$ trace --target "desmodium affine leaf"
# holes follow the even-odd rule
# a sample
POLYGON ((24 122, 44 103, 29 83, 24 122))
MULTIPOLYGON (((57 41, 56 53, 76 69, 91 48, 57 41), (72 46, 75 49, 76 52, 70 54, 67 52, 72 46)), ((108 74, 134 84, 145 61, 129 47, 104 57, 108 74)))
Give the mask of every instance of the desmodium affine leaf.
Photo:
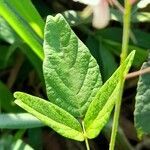
MULTIPOLYGON (((116 98, 117 98, 119 85, 119 79, 121 67, 119 67, 115 72, 105 83, 99 90, 91 103, 86 113, 84 120, 86 133, 88 138, 92 138, 96 137, 99 133, 100 131, 107 122, 110 116, 112 110, 114 106, 116 98)), ((127 58, 123 64, 124 76, 125 77, 129 70, 133 61, 135 51, 132 51, 127 58)))
MULTIPOLYGON (((150 134, 150 73, 146 73, 146 74, 141 75, 138 82, 137 90, 135 107, 134 118, 135 122, 135 126, 137 130, 137 132, 140 138, 143 134, 150 134)), ((150 67, 150 57, 148 61, 149 62, 145 62, 142 67, 141 69, 145 69, 149 67, 150 67)))
POLYGON ((61 14, 59 14, 54 17, 48 16, 47 18, 44 35, 44 49, 45 57, 43 65, 43 69, 46 86, 47 91, 47 95, 49 99, 53 103, 59 106, 67 111, 76 117, 83 117, 87 109, 93 98, 97 92, 102 83, 98 65, 95 59, 90 53, 88 49, 79 39, 71 29, 69 25, 61 14))
POLYGON ((77 119, 74 118, 74 117, 64 110, 56 105, 49 102, 40 98, 27 94, 20 92, 15 92, 14 97, 16 98, 15 103, 33 115, 47 125, 63 136, 76 140, 81 141, 85 140, 84 139, 84 137, 82 133, 82 128, 80 124, 77 119))

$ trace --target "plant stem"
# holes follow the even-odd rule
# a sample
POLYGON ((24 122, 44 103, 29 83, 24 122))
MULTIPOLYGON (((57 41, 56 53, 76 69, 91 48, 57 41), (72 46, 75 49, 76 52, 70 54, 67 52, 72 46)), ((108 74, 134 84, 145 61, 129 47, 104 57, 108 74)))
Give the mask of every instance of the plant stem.
POLYGON ((88 140, 89 139, 85 138, 85 142, 87 150, 90 150, 89 143, 88 144, 88 140))
POLYGON ((131 9, 131 5, 129 0, 125 0, 125 10, 124 14, 123 27, 123 33, 122 46, 121 61, 121 63, 126 59, 128 50, 128 46, 130 33, 130 21, 131 9))
MULTIPOLYGON (((133 149, 125 135, 121 127, 118 126, 118 131, 116 139, 116 149, 125 150, 133 150, 133 149)), ((112 127, 112 123, 113 121, 111 117, 109 121, 103 129, 102 132, 109 142, 111 133, 112 127)))
MULTIPOLYGON (((127 56, 128 51, 128 47, 130 31, 130 19, 131 9, 131 5, 129 0, 125 0, 125 7, 123 19, 123 31, 122 46, 121 59, 120 64, 122 64, 126 58, 127 56)), ((113 124, 111 138, 109 149, 110 150, 114 150, 116 138, 118 127, 119 118, 121 103, 123 90, 125 78, 123 75, 123 65, 120 73, 120 89, 118 94, 118 98, 116 102, 114 116, 113 120, 113 124)))
POLYGON ((89 147, 88 139, 86 135, 85 126, 84 125, 84 121, 82 121, 82 125, 84 136, 86 148, 88 150, 90 150, 90 145, 89 147))

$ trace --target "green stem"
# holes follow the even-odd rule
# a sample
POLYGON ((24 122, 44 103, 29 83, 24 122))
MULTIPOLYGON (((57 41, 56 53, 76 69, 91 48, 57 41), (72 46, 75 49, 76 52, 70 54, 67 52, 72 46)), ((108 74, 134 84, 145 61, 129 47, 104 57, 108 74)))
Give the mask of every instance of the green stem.
MULTIPOLYGON (((118 130, 116 140, 116 147, 115 145, 116 149, 117 149, 120 150, 118 149, 123 150, 133 150, 133 149, 125 135, 121 127, 118 127, 118 130)), ((112 127, 112 121, 113 121, 111 117, 109 121, 103 129, 102 132, 107 139, 108 140, 110 140, 110 138, 112 127)))
POLYGON ((84 121, 82 121, 82 125, 84 136, 86 147, 87 150, 90 150, 90 145, 89 147, 88 139, 86 135, 85 126, 84 125, 84 121))
MULTIPOLYGON (((131 9, 131 5, 129 0, 125 0, 125 9, 124 13, 123 28, 123 33, 122 46, 121 59, 120 64, 122 64, 126 58, 127 57, 128 49, 129 38, 130 30, 130 19, 131 9)), ((120 89, 118 94, 118 98, 116 102, 114 116, 113 120, 113 124, 111 138, 109 149, 110 150, 114 150, 116 138, 116 136, 118 128, 118 124, 120 111, 122 96, 124 84, 125 78, 123 75, 123 65, 120 73, 120 80, 119 85, 120 83, 120 89)))

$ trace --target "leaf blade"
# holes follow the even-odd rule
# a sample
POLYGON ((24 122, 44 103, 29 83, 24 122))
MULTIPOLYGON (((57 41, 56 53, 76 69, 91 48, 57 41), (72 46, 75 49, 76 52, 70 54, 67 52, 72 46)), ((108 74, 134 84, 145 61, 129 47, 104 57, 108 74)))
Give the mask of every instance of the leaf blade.
MULTIPOLYGON (((88 138, 92 138, 96 137, 99 133, 100 131, 107 122, 111 113, 112 110, 115 103, 115 97, 119 87, 118 85, 119 79, 120 66, 115 72, 105 83, 99 90, 97 94, 91 103, 87 111, 84 119, 85 125, 86 130, 88 138)), ((134 57, 135 51, 132 51, 129 55, 126 60, 123 64, 124 70, 124 77, 125 77, 132 63, 134 57)))
POLYGON ((20 92, 15 92, 14 97, 16 98, 15 103, 29 112, 40 120, 44 123, 51 127, 53 129, 60 134, 66 137, 80 141, 83 141, 84 139, 82 132, 82 129, 80 123, 72 116, 64 110, 57 106, 40 98, 27 94, 20 92))
POLYGON ((58 105, 73 115, 77 117, 82 117, 85 113, 91 101, 93 96, 96 94, 97 90, 101 85, 101 77, 99 72, 99 68, 95 60, 90 53, 88 49, 78 38, 67 23, 62 15, 59 14, 54 17, 48 16, 45 29, 44 46, 45 57, 43 65, 43 69, 45 80, 47 91, 48 99, 52 99, 52 103, 58 105))
MULTIPOLYGON (((136 129, 139 137, 143 135, 144 134, 149 134, 150 132, 150 117, 149 119, 150 113, 150 95, 150 74, 148 73, 140 76, 138 83, 137 89, 137 93, 135 98, 136 102, 135 103, 134 120, 136 129)), ((146 69, 144 68, 150 67, 150 56, 148 62, 143 63, 143 64, 141 69, 146 69)))

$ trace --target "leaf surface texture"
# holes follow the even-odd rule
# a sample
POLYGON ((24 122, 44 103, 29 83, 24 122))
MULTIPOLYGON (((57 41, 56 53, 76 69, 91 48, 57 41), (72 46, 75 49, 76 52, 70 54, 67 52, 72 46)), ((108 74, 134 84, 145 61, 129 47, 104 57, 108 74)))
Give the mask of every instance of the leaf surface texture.
MULTIPOLYGON (((112 110, 115 104, 115 100, 116 100, 118 93, 120 72, 121 68, 120 66, 111 77, 106 81, 104 85, 100 88, 95 97, 91 103, 88 109, 84 119, 85 125, 86 130, 88 138, 92 138, 96 137, 107 122, 110 116, 112 110)), ((131 52, 123 64, 124 76, 124 77, 126 76, 133 61, 133 60, 135 52, 136 51, 131 52)))
POLYGON ((60 134, 66 137, 80 141, 82 141, 84 140, 82 132, 82 128, 81 128, 80 124, 77 119, 76 119, 71 115, 67 112, 56 105, 53 104, 47 101, 37 97, 27 94, 20 92, 15 92, 14 97, 16 98, 15 103, 33 115, 60 134))
POLYGON ((43 70, 44 74, 48 97, 50 101, 61 107, 76 117, 83 117, 90 103, 97 92, 102 83, 98 65, 95 59, 90 53, 88 49, 79 39, 72 30, 62 15, 59 14, 54 17, 50 16, 47 17, 44 39, 44 49, 45 57, 43 65, 43 70))

